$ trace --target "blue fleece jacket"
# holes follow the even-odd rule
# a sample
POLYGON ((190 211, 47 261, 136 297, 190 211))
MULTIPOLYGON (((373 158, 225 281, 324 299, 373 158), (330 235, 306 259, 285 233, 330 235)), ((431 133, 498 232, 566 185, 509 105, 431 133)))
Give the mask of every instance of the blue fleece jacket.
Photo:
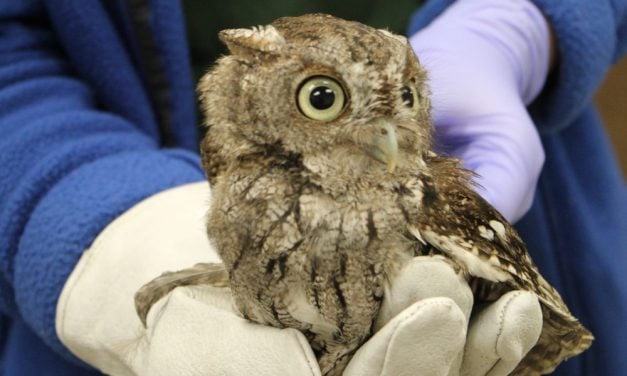
MULTIPOLYGON (((198 161, 194 100, 180 3, 167 0, 114 0, 85 2, 78 0, 25 0, 0 2, 0 291, 2 375, 88 375, 96 373, 70 355, 55 335, 55 306, 62 288, 82 252, 109 222, 143 198, 173 186, 204 179, 198 161)), ((559 367, 558 375, 622 375, 627 367, 623 353, 627 347, 627 209, 627 192, 590 99, 608 67, 627 49, 627 5, 625 1, 534 0, 552 21, 560 48, 560 66, 530 110, 541 131, 547 158, 533 207, 518 226, 543 274, 561 291, 572 310, 598 338, 591 350, 559 367)), ((448 0, 430 0, 412 20, 410 33, 425 25, 452 1, 448 0)))

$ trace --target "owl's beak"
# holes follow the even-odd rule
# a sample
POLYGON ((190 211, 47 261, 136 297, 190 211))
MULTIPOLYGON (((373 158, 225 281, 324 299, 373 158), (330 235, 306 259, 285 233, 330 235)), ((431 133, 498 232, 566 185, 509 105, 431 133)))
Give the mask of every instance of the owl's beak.
POLYGON ((384 121, 377 125, 376 135, 371 149, 369 150, 372 157, 386 164, 387 166, 388 172, 393 172, 397 166, 398 156, 398 145, 395 126, 385 121, 384 121))

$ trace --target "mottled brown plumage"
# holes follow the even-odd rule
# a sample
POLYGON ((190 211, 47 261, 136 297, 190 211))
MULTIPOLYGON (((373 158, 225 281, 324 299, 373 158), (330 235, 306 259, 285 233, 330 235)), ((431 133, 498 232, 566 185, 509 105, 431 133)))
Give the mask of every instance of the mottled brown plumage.
POLYGON ((227 277, 239 313, 253 321, 278 327, 294 327, 305 333, 318 357, 323 375, 339 375, 356 349, 371 335, 386 285, 405 262, 418 255, 441 254, 453 261, 468 278, 477 301, 492 301, 511 289, 524 289, 539 295, 545 320, 540 340, 518 367, 515 374, 532 375, 549 372, 564 359, 588 348, 593 338, 569 312, 559 295, 538 273, 517 233, 501 216, 472 190, 470 173, 459 168, 457 161, 431 152, 431 126, 426 76, 405 38, 360 24, 322 15, 309 15, 295 18, 283 18, 266 27, 222 31, 220 35, 232 54, 222 58, 198 85, 208 130, 201 147, 204 168, 212 188, 213 200, 206 227, 225 265, 199 265, 193 270, 164 274, 138 292, 136 302, 142 319, 152 304, 175 286, 200 283, 225 284, 227 277))

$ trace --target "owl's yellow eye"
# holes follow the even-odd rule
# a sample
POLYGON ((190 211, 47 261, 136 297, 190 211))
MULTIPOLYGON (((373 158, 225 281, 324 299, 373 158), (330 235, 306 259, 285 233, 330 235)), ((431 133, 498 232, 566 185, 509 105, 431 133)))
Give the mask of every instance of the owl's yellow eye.
POLYGON ((345 106, 346 96, 342 87, 335 79, 325 76, 315 76, 307 79, 301 84, 297 94, 297 102, 299 110, 307 117, 318 121, 330 121, 338 117, 341 113, 345 106))

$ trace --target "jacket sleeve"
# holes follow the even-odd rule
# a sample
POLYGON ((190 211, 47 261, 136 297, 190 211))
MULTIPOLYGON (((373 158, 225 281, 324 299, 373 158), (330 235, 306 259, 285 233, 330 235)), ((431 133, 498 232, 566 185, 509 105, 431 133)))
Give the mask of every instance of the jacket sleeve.
MULTIPOLYGON (((627 52, 627 2, 620 0, 565 0, 561 1, 545 0, 532 0, 547 17, 556 35, 559 54, 557 65, 549 77, 542 92, 528 108, 540 132, 552 132, 562 129, 572 123, 591 102, 594 94, 612 64, 627 52)), ((410 22, 409 35, 415 33, 444 11, 454 0, 428 0, 423 7, 414 14, 410 22)))
POLYGON ((181 149, 160 149, 158 137, 143 130, 134 121, 104 110, 90 86, 78 77, 68 58, 55 40, 55 34, 43 10, 32 1, 9 1, 0 5, 0 271, 0 312, 15 317, 20 316, 46 343, 62 353, 68 354, 56 336, 55 321, 56 302, 66 280, 82 253, 107 224, 142 199, 170 187, 204 179, 197 154, 181 149))

